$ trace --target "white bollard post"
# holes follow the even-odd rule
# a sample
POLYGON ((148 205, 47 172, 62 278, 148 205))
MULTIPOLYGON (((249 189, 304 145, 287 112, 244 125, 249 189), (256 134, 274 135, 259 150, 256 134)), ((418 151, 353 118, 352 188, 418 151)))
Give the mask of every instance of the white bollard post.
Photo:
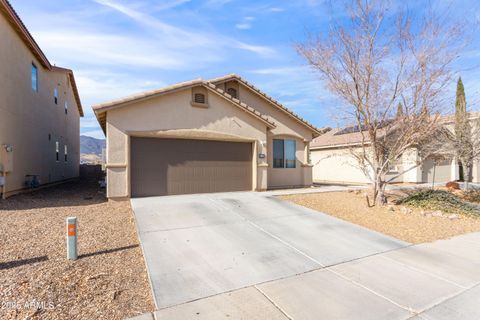
POLYGON ((75 217, 69 217, 65 220, 67 220, 67 259, 72 260, 76 260, 78 256, 77 253, 77 218, 75 217))

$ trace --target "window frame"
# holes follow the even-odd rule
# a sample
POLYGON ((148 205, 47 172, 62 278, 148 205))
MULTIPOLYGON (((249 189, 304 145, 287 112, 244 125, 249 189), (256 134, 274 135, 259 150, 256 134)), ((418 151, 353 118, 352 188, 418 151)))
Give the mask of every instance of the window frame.
POLYGON ((68 148, 66 144, 64 146, 64 162, 68 162, 68 148))
POLYGON ((38 92, 39 83, 38 78, 38 68, 36 64, 32 62, 31 65, 31 87, 34 92, 38 92))
POLYGON ((57 104, 58 104, 58 89, 56 86, 54 89, 54 103, 57 104))
POLYGON ((69 101, 65 100, 64 105, 64 109, 66 116, 68 113, 68 102, 69 101))
POLYGON ((272 152, 273 156, 272 167, 275 169, 294 169, 297 167, 296 160, 296 140, 292 139, 273 139, 272 144, 272 152), (290 143, 293 144, 293 160, 292 158, 292 154, 287 154, 290 148, 286 145, 290 143), (278 151, 276 153, 276 144, 278 149, 281 141, 281 158, 277 157, 278 151), (290 165, 288 164, 290 160, 290 165), (280 163, 277 161, 280 160, 280 163))
POLYGON ((59 162, 59 141, 57 141, 55 142, 56 158, 56 162, 59 162))

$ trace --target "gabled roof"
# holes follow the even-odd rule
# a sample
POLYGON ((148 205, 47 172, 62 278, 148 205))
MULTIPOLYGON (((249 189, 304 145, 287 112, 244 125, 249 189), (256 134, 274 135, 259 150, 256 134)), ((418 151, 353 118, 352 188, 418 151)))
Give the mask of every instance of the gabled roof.
POLYGON ((237 107, 263 122, 270 128, 275 128, 275 123, 270 120, 267 116, 262 114, 253 108, 249 106, 225 92, 211 83, 208 82, 201 79, 196 79, 189 81, 183 82, 155 90, 147 91, 132 95, 122 98, 99 104, 92 106, 96 116, 105 134, 106 131, 106 112, 109 110, 127 106, 133 103, 138 102, 168 94, 196 86, 201 86, 225 99, 237 107))
POLYGON ((288 115, 301 124, 312 130, 315 134, 319 135, 323 134, 326 130, 317 128, 313 125, 298 115, 287 108, 279 102, 274 99, 238 75, 234 74, 230 74, 228 75, 212 79, 209 80, 212 84, 234 80, 238 81, 253 92, 259 96, 264 99, 275 107, 288 115))
MULTIPOLYGON (((342 133, 344 130, 344 128, 335 128, 316 138, 311 141, 310 145, 310 149, 320 149, 334 147, 338 148, 343 147, 353 146, 362 143, 362 133, 358 132, 342 133)), ((368 134, 365 134, 365 139, 368 139, 368 134)), ((364 141, 368 143, 368 140, 364 141)))
POLYGON ((77 106, 80 116, 83 117, 84 115, 82 106, 80 98, 75 79, 73 71, 70 69, 54 66, 52 68, 53 71, 58 71, 63 72, 67 74, 70 80, 70 84, 71 84, 74 96, 77 106))
POLYGON ((8 0, 0 0, 0 10, 4 15, 9 23, 11 24, 14 29, 29 48, 36 58, 39 60, 43 67, 50 70, 52 66, 30 33, 18 15, 11 5, 8 0))
MULTIPOLYGON (((356 128, 356 125, 351 127, 343 128, 337 128, 333 129, 326 133, 312 140, 310 147, 312 150, 317 149, 340 148, 346 147, 357 146, 362 143, 362 133, 357 130, 347 130, 351 128, 356 128)), ((455 124, 455 114, 451 115, 443 115, 438 118, 439 124, 446 125, 444 126, 455 124)), ((480 112, 469 112, 467 117, 471 120, 478 119, 480 116, 480 112)), ((368 133, 364 131, 365 141, 366 145, 370 142, 368 133)), ((386 133, 380 129, 379 135, 386 133)))
POLYGON ((0 12, 4 15, 6 19, 35 57, 41 64, 44 68, 50 71, 58 71, 65 72, 68 74, 73 91, 77 106, 80 116, 84 115, 78 91, 73 73, 73 71, 69 69, 53 66, 51 65, 49 61, 24 24, 8 0, 0 0, 0 12))

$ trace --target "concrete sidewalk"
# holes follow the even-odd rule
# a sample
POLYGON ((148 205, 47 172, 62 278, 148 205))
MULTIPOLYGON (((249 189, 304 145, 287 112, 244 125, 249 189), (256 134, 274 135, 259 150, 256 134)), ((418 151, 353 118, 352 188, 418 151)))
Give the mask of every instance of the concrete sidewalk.
POLYGON ((460 320, 480 319, 480 233, 473 233, 445 240, 408 247, 284 278, 267 282, 171 307, 162 309, 152 314, 143 315, 144 319, 280 319, 373 319, 460 320))

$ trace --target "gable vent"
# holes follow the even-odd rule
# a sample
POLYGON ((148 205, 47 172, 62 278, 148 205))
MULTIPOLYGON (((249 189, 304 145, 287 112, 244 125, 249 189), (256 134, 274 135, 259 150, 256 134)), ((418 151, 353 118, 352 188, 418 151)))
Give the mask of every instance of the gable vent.
POLYGON ((206 103, 205 95, 201 93, 195 93, 194 96, 194 101, 195 103, 204 104, 206 103))
POLYGON ((234 98, 237 98, 237 90, 234 88, 228 88, 227 91, 228 94, 234 98))

